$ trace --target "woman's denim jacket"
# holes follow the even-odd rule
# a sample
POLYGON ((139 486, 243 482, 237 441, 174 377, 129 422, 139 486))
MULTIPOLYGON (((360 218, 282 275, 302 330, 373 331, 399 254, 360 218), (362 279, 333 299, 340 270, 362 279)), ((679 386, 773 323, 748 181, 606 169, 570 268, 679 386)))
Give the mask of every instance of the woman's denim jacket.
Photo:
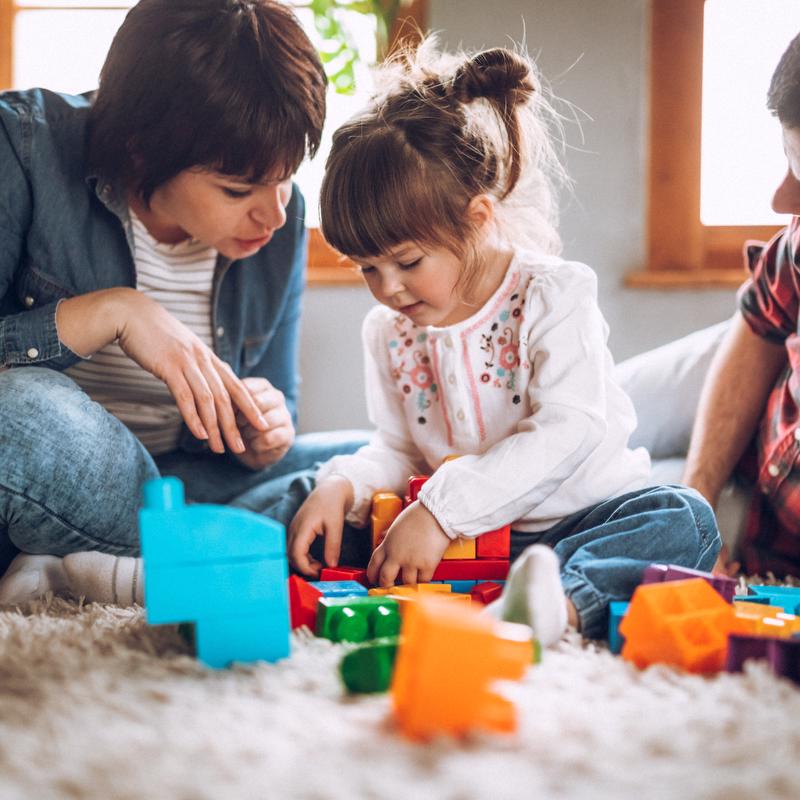
MULTIPOLYGON (((57 338, 55 308, 61 299, 115 286, 136 287, 136 278, 127 203, 101 176, 89 174, 85 160, 85 134, 91 95, 69 96, 41 90, 0 93, 0 368, 36 365, 62 370, 80 359, 57 338)), ((271 242, 255 255, 235 262, 218 257, 212 292, 212 324, 215 352, 241 376, 263 376, 284 393, 289 409, 296 420, 299 321, 305 272, 304 201, 296 186, 286 210, 288 222, 276 232, 271 242)))

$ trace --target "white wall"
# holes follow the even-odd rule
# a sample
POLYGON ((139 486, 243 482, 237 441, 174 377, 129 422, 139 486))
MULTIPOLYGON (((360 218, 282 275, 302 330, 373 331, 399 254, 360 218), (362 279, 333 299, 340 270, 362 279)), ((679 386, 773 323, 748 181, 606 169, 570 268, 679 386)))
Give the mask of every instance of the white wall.
MULTIPOLYGON (((582 116, 583 142, 576 124, 567 124, 567 168, 575 182, 573 198, 564 198, 561 229, 565 256, 587 262, 598 273, 602 307, 611 327, 610 347, 618 360, 728 317, 736 306, 733 290, 655 291, 623 288, 623 275, 644 267, 646 202, 647 68, 648 61, 647 0, 506 0, 489 4, 484 0, 431 0, 431 24, 449 47, 481 48, 520 40, 525 32, 528 47, 556 94, 580 108, 591 120, 582 116)), ((317 430, 366 425, 362 387, 359 331, 360 319, 370 304, 363 288, 312 288, 307 294, 301 367, 304 378, 300 411, 302 430, 317 430)))

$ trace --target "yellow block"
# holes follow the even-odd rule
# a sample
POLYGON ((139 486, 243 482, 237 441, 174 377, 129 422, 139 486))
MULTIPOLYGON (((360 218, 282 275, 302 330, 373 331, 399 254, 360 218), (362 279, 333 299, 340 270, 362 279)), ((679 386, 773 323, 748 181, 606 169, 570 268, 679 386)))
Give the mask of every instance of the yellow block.
POLYGON ((443 560, 462 559, 476 559, 476 540, 473 538, 458 538, 449 545, 442 557, 443 560))

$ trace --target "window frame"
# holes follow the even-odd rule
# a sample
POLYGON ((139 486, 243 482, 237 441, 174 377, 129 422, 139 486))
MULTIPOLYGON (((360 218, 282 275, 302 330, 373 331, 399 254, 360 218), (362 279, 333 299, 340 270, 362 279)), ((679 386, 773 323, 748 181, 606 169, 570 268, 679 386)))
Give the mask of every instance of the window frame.
POLYGON ((632 287, 665 288, 736 287, 747 277, 742 250, 747 240, 767 241, 783 226, 709 226, 702 224, 700 215, 701 138, 704 0, 651 0, 650 21, 650 90, 647 235, 647 261, 644 269, 626 276, 625 284, 632 287))
MULTIPOLYGON (((309 285, 335 285, 361 283, 361 277, 356 271, 353 264, 345 259, 326 242, 318 228, 312 226, 309 230, 307 269, 307 280, 309 285)), ((11 87, 13 60, 13 25, 15 15, 20 8, 27 10, 44 10, 64 8, 64 6, 54 6, 44 1, 33 6, 18 7, 15 0, 0 0, 0 91, 11 87)), ((393 24, 390 33, 390 53, 401 44, 416 43, 421 37, 421 32, 425 30, 428 17, 428 0, 412 0, 405 5, 393 24)), ((82 6, 79 0, 68 7, 73 10, 95 10, 95 6, 82 6)), ((107 5, 112 8, 122 8, 111 1, 107 5)))

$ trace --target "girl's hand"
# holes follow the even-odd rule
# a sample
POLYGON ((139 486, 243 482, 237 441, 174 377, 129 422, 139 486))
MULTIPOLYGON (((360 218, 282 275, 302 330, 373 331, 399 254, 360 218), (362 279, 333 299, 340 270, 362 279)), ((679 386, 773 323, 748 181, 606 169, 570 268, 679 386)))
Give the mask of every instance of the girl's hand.
POLYGON ((311 577, 318 576, 323 564, 310 556, 309 549, 316 536, 325 536, 324 559, 327 566, 335 566, 338 562, 345 516, 352 505, 354 497, 352 484, 342 476, 332 476, 320 482, 307 498, 290 524, 288 538, 288 554, 291 565, 302 574, 311 577))
POLYGON ((166 311, 161 305, 136 290, 122 290, 125 294, 119 303, 115 337, 123 351, 140 366, 164 382, 170 391, 187 426, 198 439, 207 439, 212 452, 222 453, 225 449, 223 439, 234 453, 243 453, 247 449, 238 428, 234 408, 238 409, 251 426, 260 431, 266 431, 268 425, 251 394, 227 363, 223 361, 190 330, 166 311))
POLYGON ((268 426, 265 431, 251 425, 247 418, 241 411, 237 413, 237 421, 246 449, 243 453, 237 454, 237 459, 254 470, 262 469, 280 460, 293 444, 295 436, 294 426, 282 392, 272 386, 268 380, 258 377, 242 378, 243 383, 251 395, 268 426))
POLYGON ((383 541, 375 550, 367 568, 367 575, 370 583, 386 587, 394 585, 401 574, 403 584, 427 583, 431 580, 434 572, 451 541, 433 515, 416 500, 402 511, 389 529, 383 541))

